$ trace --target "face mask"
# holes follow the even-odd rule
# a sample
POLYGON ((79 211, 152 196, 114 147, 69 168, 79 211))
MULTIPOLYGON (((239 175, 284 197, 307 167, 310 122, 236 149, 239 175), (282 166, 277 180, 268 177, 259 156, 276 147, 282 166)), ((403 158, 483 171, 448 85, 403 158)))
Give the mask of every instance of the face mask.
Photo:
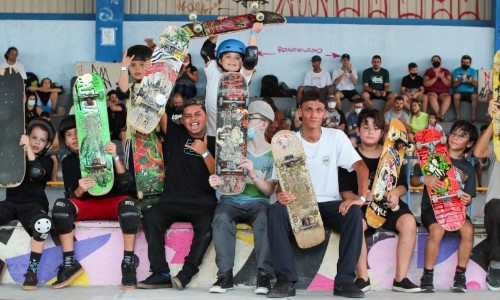
POLYGON ((254 127, 250 128, 248 128, 247 131, 247 140, 251 140, 255 138, 258 134, 258 133, 254 127))
POLYGON ((335 109, 336 105, 336 102, 328 102, 328 108, 331 109, 335 109))
POLYGON ((432 62, 432 65, 435 69, 436 68, 440 67, 441 62, 437 61, 433 61, 435 62, 432 62))
POLYGON ((416 77, 418 74, 419 73, 410 73, 411 77, 416 77))
POLYGON ((184 62, 183 64, 184 66, 188 66, 189 64, 189 62, 184 62))
POLYGON ((27 102, 28 106, 34 106, 36 104, 36 100, 34 99, 29 99, 27 102))
POLYGON ((465 64, 462 64, 461 67, 463 70, 468 70, 470 66, 465 64))
POLYGON ((357 114, 359 114, 361 112, 362 108, 355 108, 356 115, 357 114))

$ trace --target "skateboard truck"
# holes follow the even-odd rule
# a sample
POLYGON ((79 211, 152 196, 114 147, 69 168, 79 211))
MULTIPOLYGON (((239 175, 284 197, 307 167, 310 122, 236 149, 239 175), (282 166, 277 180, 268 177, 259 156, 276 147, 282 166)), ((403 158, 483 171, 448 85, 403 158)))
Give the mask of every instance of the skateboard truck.
POLYGON ((463 191, 459 190, 456 194, 448 194, 441 196, 433 195, 431 199, 432 202, 435 203, 440 200, 444 200, 445 203, 449 203, 450 202, 449 199, 454 197, 458 197, 461 198, 463 194, 463 191))
POLYGON ((293 154, 291 155, 286 155, 284 159, 281 163, 282 167, 284 165, 288 167, 293 167, 297 162, 301 161, 301 159, 293 156, 293 154))
POLYGON ((416 147, 418 150, 422 149, 422 147, 426 146, 429 150, 429 154, 435 153, 436 151, 436 146, 439 144, 437 143, 446 144, 447 139, 446 136, 442 136, 440 140, 438 140, 426 143, 422 143, 418 142, 416 143, 416 147))
POLYGON ((196 33, 198 33, 202 32, 203 29, 200 23, 197 19, 197 14, 195 13, 190 13, 189 16, 189 20, 193 21, 193 28, 196 33))
POLYGON ((259 3, 257 2, 252 2, 250 5, 252 12, 251 13, 256 16, 255 17, 258 22, 262 22, 264 19, 265 18, 263 13, 259 12, 259 3))

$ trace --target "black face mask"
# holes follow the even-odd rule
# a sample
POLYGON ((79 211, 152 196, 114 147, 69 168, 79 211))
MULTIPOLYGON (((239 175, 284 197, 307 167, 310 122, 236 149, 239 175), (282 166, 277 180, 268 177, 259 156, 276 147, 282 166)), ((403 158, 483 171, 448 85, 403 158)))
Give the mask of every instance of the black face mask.
POLYGON ((411 77, 417 77, 418 73, 410 73, 411 77))
POLYGON ((461 67, 463 70, 468 70, 470 66, 465 64, 462 64, 461 67))
POLYGON ((441 63, 442 62, 437 61, 433 61, 435 62, 432 62, 432 66, 435 68, 436 68, 440 67, 441 63))

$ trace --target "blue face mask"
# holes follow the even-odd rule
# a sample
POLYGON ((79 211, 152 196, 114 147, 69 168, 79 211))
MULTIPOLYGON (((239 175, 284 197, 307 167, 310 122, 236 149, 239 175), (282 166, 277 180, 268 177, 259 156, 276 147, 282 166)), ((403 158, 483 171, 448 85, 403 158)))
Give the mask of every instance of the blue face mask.
POLYGON ((253 126, 252 128, 248 128, 247 131, 247 140, 251 140, 255 138, 258 134, 258 133, 253 126))
POLYGON ((36 104, 36 100, 32 99, 29 99, 27 102, 28 106, 34 106, 36 104))

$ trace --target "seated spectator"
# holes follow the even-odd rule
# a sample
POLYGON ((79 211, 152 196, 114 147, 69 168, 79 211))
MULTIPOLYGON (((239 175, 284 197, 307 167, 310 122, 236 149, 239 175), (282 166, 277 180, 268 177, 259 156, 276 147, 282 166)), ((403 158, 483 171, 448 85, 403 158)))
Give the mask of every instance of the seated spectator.
POLYGON ((442 126, 438 123, 438 117, 436 113, 432 112, 433 113, 429 113, 428 118, 428 124, 427 128, 429 129, 433 129, 441 132, 444 133, 442 126))
POLYGON ((107 100, 107 107, 109 127, 111 136, 111 140, 118 140, 123 141, 125 137, 126 123, 127 113, 125 105, 121 103, 117 95, 116 90, 110 90, 107 94, 106 98, 107 100))
POLYGON ((288 117, 284 117, 281 121, 279 125, 279 130, 292 130, 292 120, 288 117))
POLYGON ((392 119, 397 119, 401 121, 404 125, 408 133, 410 130, 409 121, 409 115, 403 110, 404 102, 403 98, 401 96, 397 96, 394 101, 393 103, 393 107, 384 114, 385 126, 385 130, 387 131, 389 127, 389 124, 392 119))
MULTIPOLYGON (((341 55, 341 67, 334 70, 332 75, 333 83, 336 88, 335 96, 336 100, 336 105, 338 109, 341 109, 341 99, 347 99, 352 102, 356 100, 361 98, 361 96, 355 88, 355 86, 358 82, 358 75, 356 70, 350 62, 350 55, 346 53, 341 55)), ((348 112, 351 112, 353 108, 352 104, 348 112)))
POLYGON ((58 98, 59 93, 60 94, 65 92, 61 87, 57 87, 51 80, 50 78, 45 78, 41 80, 41 85, 37 87, 33 86, 28 87, 28 90, 37 94, 38 98, 38 106, 42 108, 42 110, 56 116, 65 114, 61 112, 56 111, 58 98))
POLYGON ((325 70, 321 69, 321 64, 322 58, 318 55, 314 55, 311 60, 312 66, 314 68, 306 73, 303 85, 298 87, 296 100, 299 104, 303 93, 309 90, 316 90, 319 92, 322 99, 326 99, 326 96, 333 94, 332 80, 330 74, 325 70))
POLYGON ((196 97, 197 93, 196 83, 199 77, 197 68, 192 65, 191 56, 188 52, 185 58, 182 66, 179 72, 174 89, 174 93, 179 93, 186 99, 196 97))
POLYGON ((364 108, 363 103, 363 99, 359 98, 354 101, 354 112, 349 113, 348 117, 347 118, 347 134, 350 140, 353 145, 353 147, 356 147, 360 142, 360 138, 358 132, 357 134, 357 129, 358 117, 360 113, 363 109, 364 108))
POLYGON ((270 97, 263 97, 263 101, 269 104, 273 110, 275 117, 274 119, 269 125, 266 129, 265 134, 266 141, 269 143, 271 142, 272 138, 276 132, 280 130, 279 125, 284 118, 285 117, 283 113, 279 110, 275 104, 273 99, 270 97))
POLYGON ((22 63, 21 63, 17 60, 18 54, 18 49, 15 47, 9 47, 4 55, 5 61, 0 63, 0 69, 3 69, 11 67, 17 70, 21 75, 24 80, 28 79, 27 78, 27 75, 25 71, 25 69, 22 63))
POLYGON ((461 119, 460 110, 460 102, 463 101, 470 102, 472 108, 471 117, 471 121, 474 122, 476 121, 476 114, 478 102, 478 96, 477 92, 478 82, 478 74, 477 70, 471 67, 471 57, 468 55, 463 55, 461 59, 461 66, 455 69, 452 73, 452 86, 454 90, 453 98, 454 106, 456 114, 456 120, 461 119))
POLYGON ((428 114, 422 111, 421 110, 421 105, 419 101, 415 99, 411 101, 411 110, 410 125, 411 131, 409 134, 409 140, 413 142, 413 134, 416 133, 421 130, 425 129, 428 125, 428 114))
POLYGON ((37 97, 35 93, 31 92, 27 92, 26 94, 25 111, 25 124, 27 124, 32 120, 40 116, 43 110, 37 105, 37 97))
POLYGON ((427 69, 424 75, 424 86, 428 97, 428 101, 432 109, 438 116, 438 120, 442 121, 445 120, 445 115, 451 104, 450 88, 451 84, 451 73, 445 68, 441 67, 441 59, 439 55, 435 55, 431 58, 432 68, 427 69), (438 103, 441 102, 441 107, 438 103))
POLYGON ((335 128, 340 130, 345 131, 346 125, 346 119, 344 113, 336 107, 336 99, 334 95, 329 95, 328 97, 326 113, 321 126, 329 128, 335 128))
POLYGON ((372 108, 372 99, 380 99, 386 101, 384 112, 388 110, 392 107, 394 100, 397 95, 396 93, 390 91, 390 80, 389 71, 381 67, 382 61, 380 55, 374 55, 372 58, 372 67, 364 70, 362 78, 363 86, 363 92, 361 96, 363 97, 365 107, 372 108))
POLYGON ((411 100, 415 99, 421 102, 422 106, 422 111, 427 113, 428 98, 425 92, 425 88, 423 82, 423 78, 418 75, 418 68, 417 63, 411 62, 408 67, 409 74, 403 77, 401 85, 401 94, 404 100, 404 108, 411 112, 410 106, 411 100))
POLYGON ((177 124, 181 124, 180 123, 182 116, 182 111, 184 103, 184 99, 182 95, 179 93, 175 93, 172 98, 168 103, 166 109, 167 115, 171 120, 177 124))

